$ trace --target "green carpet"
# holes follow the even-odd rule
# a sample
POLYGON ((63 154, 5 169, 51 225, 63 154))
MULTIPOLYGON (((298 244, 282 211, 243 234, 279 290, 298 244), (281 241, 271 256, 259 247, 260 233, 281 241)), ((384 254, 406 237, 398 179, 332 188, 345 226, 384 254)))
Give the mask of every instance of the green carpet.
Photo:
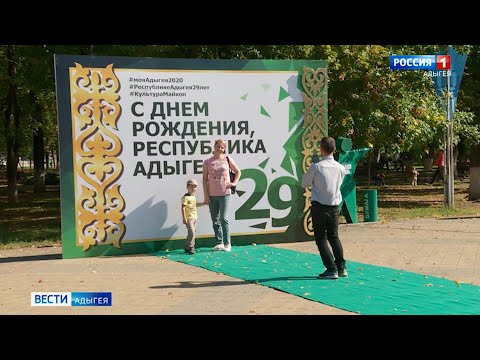
POLYGON ((214 252, 209 249, 199 249, 195 255, 184 254, 183 250, 155 253, 154 255, 167 257, 172 260, 218 272, 229 276, 276 289, 314 301, 352 312, 369 315, 457 315, 480 314, 480 287, 441 278, 349 261, 347 263, 349 277, 336 280, 321 280, 316 277, 324 270, 319 255, 261 245, 233 247, 231 252, 214 252))

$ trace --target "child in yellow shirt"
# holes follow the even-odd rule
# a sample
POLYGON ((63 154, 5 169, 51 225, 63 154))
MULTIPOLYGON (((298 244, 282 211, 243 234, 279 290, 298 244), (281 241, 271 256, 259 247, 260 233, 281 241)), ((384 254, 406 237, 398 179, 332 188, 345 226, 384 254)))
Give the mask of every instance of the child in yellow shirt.
POLYGON ((185 253, 193 255, 195 252, 195 237, 197 217, 197 209, 195 208, 205 205, 205 203, 196 201, 195 193, 197 189, 198 184, 195 179, 191 179, 187 181, 187 193, 183 196, 181 200, 182 204, 182 216, 183 222, 187 228, 188 234, 184 244, 185 253))

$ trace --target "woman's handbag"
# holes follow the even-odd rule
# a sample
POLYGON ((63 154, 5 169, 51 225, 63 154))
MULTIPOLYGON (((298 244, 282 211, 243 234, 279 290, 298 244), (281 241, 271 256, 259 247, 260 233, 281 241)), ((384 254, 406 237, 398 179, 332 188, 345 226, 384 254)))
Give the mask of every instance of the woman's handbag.
MULTIPOLYGON (((229 165, 229 170, 230 182, 232 183, 234 181, 235 177, 235 171, 234 173, 230 167, 230 163, 228 155, 227 157, 227 161, 229 165)), ((236 190, 236 186, 233 186, 229 189, 231 189, 231 194, 235 194, 236 190)))

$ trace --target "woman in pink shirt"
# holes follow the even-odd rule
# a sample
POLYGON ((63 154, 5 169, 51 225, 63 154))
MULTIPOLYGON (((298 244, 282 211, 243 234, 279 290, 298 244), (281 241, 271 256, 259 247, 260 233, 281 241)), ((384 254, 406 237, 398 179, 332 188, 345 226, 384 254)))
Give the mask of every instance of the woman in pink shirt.
POLYGON ((225 140, 215 140, 213 156, 203 162, 203 178, 204 200, 209 206, 214 231, 217 244, 212 250, 231 251, 231 245, 229 229, 228 212, 231 194, 231 187, 236 186, 242 173, 234 161, 230 156, 225 156, 226 144, 225 140), (229 168, 235 173, 234 181, 230 181, 229 168))

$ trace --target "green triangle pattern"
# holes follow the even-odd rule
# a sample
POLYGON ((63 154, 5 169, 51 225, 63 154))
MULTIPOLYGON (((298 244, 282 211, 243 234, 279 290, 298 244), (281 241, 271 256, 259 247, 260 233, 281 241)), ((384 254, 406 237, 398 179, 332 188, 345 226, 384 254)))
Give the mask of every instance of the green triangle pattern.
POLYGON ((246 94, 240 97, 240 99, 244 100, 245 102, 248 96, 248 94, 246 94))
POLYGON ((290 160, 293 160, 294 165, 296 168, 297 177, 304 173, 302 167, 303 156, 302 152, 297 150, 303 148, 302 141, 303 132, 304 130, 302 126, 298 126, 294 131, 283 147, 287 154, 283 161, 281 165, 285 170, 294 175, 292 167, 290 160), (288 156, 291 158, 288 160, 288 156))
POLYGON ((291 130, 300 119, 303 116, 304 104, 303 102, 290 102, 289 105, 289 130, 291 130))
POLYGON ((272 174, 276 173, 276 170, 272 168, 271 171, 272 174))
POLYGON ((242 191, 237 189, 236 192, 240 198, 243 194, 245 194, 245 191, 242 191))
POLYGON ((281 164, 281 167, 289 173, 289 174, 294 175, 293 169, 291 164, 290 157, 287 152, 284 157, 281 164))
POLYGON ((267 159, 260 163, 261 164, 257 165, 263 169, 265 169, 266 164, 267 165, 269 158, 267 158, 267 159))
POLYGON ((261 106, 260 111, 261 114, 268 117, 271 117, 268 112, 267 112, 263 106, 261 106))
POLYGON ((265 229, 267 224, 266 222, 258 224, 254 225, 249 226, 253 228, 265 229))
POLYGON ((280 87, 279 94, 279 100, 278 100, 279 102, 286 98, 290 96, 288 92, 282 87, 280 87))

